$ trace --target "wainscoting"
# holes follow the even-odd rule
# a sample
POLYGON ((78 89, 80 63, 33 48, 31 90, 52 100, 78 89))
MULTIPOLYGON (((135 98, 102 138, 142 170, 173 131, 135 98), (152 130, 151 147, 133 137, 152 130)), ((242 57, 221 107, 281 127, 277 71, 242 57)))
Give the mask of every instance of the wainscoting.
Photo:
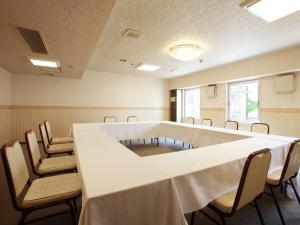
MULTIPOLYGON (((268 123, 270 126, 270 130, 271 134, 276 134, 280 135, 289 136, 300 137, 300 108, 260 108, 260 118, 261 122, 268 123)), ((213 122, 213 126, 222 127, 224 126, 224 122, 226 119, 226 108, 201 108, 201 118, 210 118, 213 122)), ((248 131, 250 130, 250 125, 240 124, 240 129, 248 131)))
POLYGON ((169 120, 169 108, 154 108, 132 107, 94 107, 60 106, 10 106, 5 109, 0 108, 1 118, 1 127, 4 122, 4 129, 1 128, 1 144, 2 144, 8 141, 6 140, 17 139, 24 142, 24 134, 27 130, 32 129, 36 131, 39 134, 38 124, 48 119, 52 127, 52 131, 55 136, 65 136, 70 134, 71 123, 90 123, 103 122, 104 116, 116 116, 118 122, 125 122, 128 116, 135 115, 142 121, 169 120), (9 134, 5 131, 8 130, 9 134))
POLYGON ((11 124, 12 120, 11 122, 12 109, 11 106, 5 105, 0 105, 0 147, 4 144, 10 141, 12 136, 11 124))

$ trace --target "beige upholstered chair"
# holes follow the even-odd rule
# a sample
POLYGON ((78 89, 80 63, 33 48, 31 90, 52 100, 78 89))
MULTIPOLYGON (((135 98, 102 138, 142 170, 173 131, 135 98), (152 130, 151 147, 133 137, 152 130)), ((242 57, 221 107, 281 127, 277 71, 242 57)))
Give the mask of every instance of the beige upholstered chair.
POLYGON ((296 177, 300 167, 300 139, 295 141, 294 141, 290 147, 285 163, 283 168, 275 171, 267 176, 267 186, 269 189, 271 193, 266 193, 272 196, 279 214, 282 224, 285 225, 285 223, 283 215, 280 208, 275 194, 273 190, 273 188, 279 187, 284 184, 289 185, 291 185, 296 197, 299 204, 300 206, 300 198, 292 179, 296 177))
POLYGON ((49 143, 51 144, 55 144, 72 143, 73 141, 73 137, 57 137, 53 138, 52 136, 51 127, 49 121, 45 121, 44 123, 45 127, 48 140, 49 143))
POLYGON ((48 156, 51 156, 53 154, 70 153, 74 152, 73 151, 73 143, 57 144, 49 144, 46 131, 45 125, 42 122, 39 126, 40 134, 45 152, 48 156))
POLYGON ((201 125, 206 126, 212 126, 212 120, 207 118, 203 118, 205 119, 202 119, 202 121, 201 125))
MULTIPOLYGON (((264 149, 253 153, 249 155, 244 166, 241 177, 239 185, 237 189, 224 194, 216 199, 211 203, 208 206, 219 215, 223 225, 225 225, 225 217, 229 217, 233 216, 236 211, 250 203, 253 202, 259 216, 261 223, 264 224, 261 212, 259 208, 257 203, 257 199, 261 196, 264 191, 265 183, 267 179, 268 172, 271 158, 271 154, 270 149, 264 149)), ((214 222, 218 224, 218 222, 203 210, 199 210, 214 222)), ((195 211, 192 215, 191 223, 192 225, 195 217, 195 211)))
POLYGON ((185 117, 182 119, 182 123, 193 124, 194 124, 195 120, 193 117, 185 117))
POLYGON ((239 126, 239 123, 236 121, 228 120, 226 121, 225 122, 224 127, 225 129, 229 129, 238 130, 239 126))
POLYGON ((42 159, 41 156, 40 151, 35 133, 33 130, 32 130, 25 132, 25 137, 28 150, 30 158, 31 165, 34 173, 39 176, 43 176, 58 173, 73 171, 76 169, 76 163, 74 155, 57 157, 42 159))
POLYGON ((112 116, 105 116, 104 119, 104 123, 116 123, 117 122, 116 117, 112 116))
POLYGON ((72 173, 42 178, 35 179, 30 183, 28 170, 21 146, 17 141, 11 146, 4 146, 2 150, 2 157, 11 196, 15 209, 22 212, 21 218, 18 224, 25 224, 33 221, 25 221, 28 215, 34 211, 45 208, 63 204, 68 205, 69 208, 72 215, 73 224, 75 225, 74 207, 72 203, 81 195, 81 187, 79 177, 77 173, 72 173))
POLYGON ((265 123, 252 123, 251 128, 251 130, 249 131, 254 132, 268 134, 269 134, 270 130, 269 125, 265 123))

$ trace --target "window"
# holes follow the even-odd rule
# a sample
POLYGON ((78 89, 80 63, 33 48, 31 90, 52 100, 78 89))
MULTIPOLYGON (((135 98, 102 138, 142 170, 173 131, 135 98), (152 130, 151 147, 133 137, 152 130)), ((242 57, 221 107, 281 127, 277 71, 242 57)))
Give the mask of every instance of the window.
POLYGON ((238 121, 244 123, 251 123, 259 121, 259 97, 258 99, 259 91, 259 80, 253 80, 251 81, 232 83, 228 84, 228 119, 238 121))
POLYGON ((184 89, 183 92, 183 117, 187 117, 200 118, 200 88, 194 88, 192 89, 184 89))

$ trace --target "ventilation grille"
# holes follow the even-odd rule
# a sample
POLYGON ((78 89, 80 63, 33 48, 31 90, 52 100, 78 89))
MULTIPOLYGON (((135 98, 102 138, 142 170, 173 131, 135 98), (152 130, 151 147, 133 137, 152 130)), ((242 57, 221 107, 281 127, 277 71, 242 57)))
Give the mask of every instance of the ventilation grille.
POLYGON ((21 36, 25 41, 29 47, 32 51, 32 52, 42 54, 48 54, 46 47, 44 43, 41 35, 39 31, 26 28, 22 27, 17 27, 17 29, 21 36))
POLYGON ((132 38, 136 39, 139 38, 139 37, 142 33, 139 31, 130 29, 126 29, 123 34, 123 37, 132 38))

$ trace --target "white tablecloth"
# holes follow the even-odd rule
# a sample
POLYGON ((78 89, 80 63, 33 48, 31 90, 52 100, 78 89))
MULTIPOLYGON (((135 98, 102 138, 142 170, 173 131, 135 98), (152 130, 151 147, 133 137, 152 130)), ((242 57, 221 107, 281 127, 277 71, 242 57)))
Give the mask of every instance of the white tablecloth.
POLYGON ((270 171, 283 166, 287 149, 294 138, 258 134, 246 132, 226 130, 219 128, 212 128, 167 122, 140 122, 138 123, 94 124, 74 124, 73 129, 75 152, 79 173, 82 179, 83 193, 83 206, 80 218, 80 224, 87 225, 180 225, 186 224, 184 213, 202 208, 210 201, 222 194, 236 187, 238 183, 246 157, 252 152, 267 147, 272 149, 272 160, 270 171), (200 148, 154 156, 140 157, 119 143, 118 140, 145 138, 152 137, 170 137, 197 146, 205 146, 200 148))

